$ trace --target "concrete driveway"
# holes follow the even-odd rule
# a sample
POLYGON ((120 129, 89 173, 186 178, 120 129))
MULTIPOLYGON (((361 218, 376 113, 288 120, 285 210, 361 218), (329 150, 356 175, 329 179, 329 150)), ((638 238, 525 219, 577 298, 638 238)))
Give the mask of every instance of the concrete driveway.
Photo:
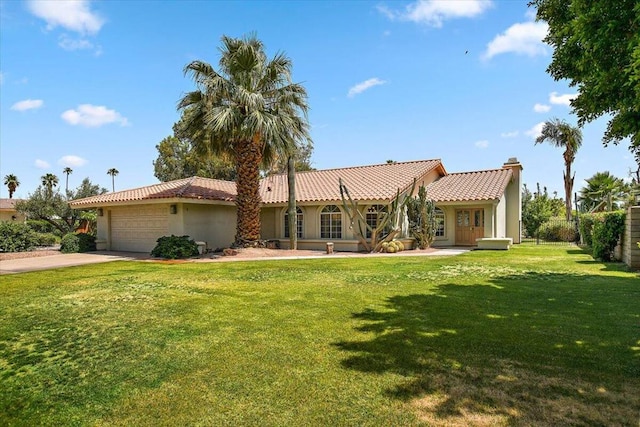
POLYGON ((74 266, 124 260, 138 260, 151 258, 148 254, 140 253, 110 252, 93 252, 91 253, 83 253, 63 254, 47 256, 27 258, 23 258, 12 260, 4 260, 0 261, 0 275, 11 274, 52 269, 74 266))

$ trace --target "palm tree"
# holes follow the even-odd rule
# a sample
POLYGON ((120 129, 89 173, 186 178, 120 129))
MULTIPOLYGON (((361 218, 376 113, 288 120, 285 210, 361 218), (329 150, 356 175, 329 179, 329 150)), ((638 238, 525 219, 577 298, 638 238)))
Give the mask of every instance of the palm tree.
POLYGON ((65 191, 68 196, 69 189, 68 191, 68 180, 69 176, 73 171, 70 167, 66 167, 63 169, 63 173, 66 174, 66 186, 65 191))
POLYGON ((45 174, 41 178, 42 185, 46 188, 46 193, 48 198, 51 198, 53 195, 53 187, 55 187, 58 185, 59 181, 58 177, 56 175, 49 173, 45 174))
POLYGON ((236 245, 243 246, 254 243, 260 239, 260 207, 261 201, 259 193, 260 166, 269 165, 276 154, 286 157, 296 152, 298 143, 304 140, 310 140, 307 114, 308 108, 306 91, 302 85, 292 82, 291 76, 292 62, 284 53, 278 53, 271 60, 267 59, 262 42, 253 35, 239 39, 223 36, 218 72, 210 64, 200 61, 192 61, 183 70, 195 80, 196 90, 185 94, 178 104, 186 119, 186 130, 200 151, 229 156, 233 161, 236 169, 237 211, 236 245))
POLYGON ((115 176, 119 174, 119 171, 115 168, 110 168, 106 173, 112 177, 112 191, 115 192, 115 184, 114 180, 115 176))
POLYGON ((610 211, 620 208, 618 202, 625 201, 632 188, 623 181, 624 180, 611 175, 608 171, 595 173, 591 178, 585 180, 588 184, 580 190, 580 198, 582 206, 582 210, 589 211, 610 211))
POLYGON ((20 183, 18 179, 15 175, 11 174, 9 174, 4 177, 4 185, 8 186, 9 194, 9 195, 10 200, 13 196, 13 195, 20 183))
POLYGON ((565 150, 563 154, 565 165, 564 179, 566 216, 567 220, 571 220, 572 210, 572 195, 575 173, 572 176, 571 167, 575 159, 576 154, 582 143, 582 132, 578 127, 574 127, 563 121, 556 118, 545 122, 540 136, 536 138, 535 145, 547 141, 556 147, 563 148, 565 150))

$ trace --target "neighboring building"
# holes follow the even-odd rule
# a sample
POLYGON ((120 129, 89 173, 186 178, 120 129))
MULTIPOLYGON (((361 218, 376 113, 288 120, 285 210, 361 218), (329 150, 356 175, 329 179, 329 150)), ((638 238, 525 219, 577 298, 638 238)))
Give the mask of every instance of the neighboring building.
POLYGON ((14 205, 22 199, 14 199, 2 198, 0 201, 0 221, 18 221, 23 222, 27 219, 24 214, 17 212, 14 205))
MULTIPOLYGON (((398 194, 408 192, 416 179, 415 194, 421 184, 426 187, 428 197, 435 201, 441 223, 433 246, 475 245, 478 237, 510 237, 514 243, 520 243, 521 198, 521 164, 513 157, 499 169, 448 174, 440 160, 404 162, 296 173, 296 195, 298 215, 298 248, 303 249, 323 249, 330 240, 338 251, 356 251, 362 249, 348 226, 348 219, 343 211, 338 181, 341 177, 352 198, 357 201, 368 221, 375 222, 376 210, 388 205, 398 194)), ((97 242, 105 249, 140 252, 150 252, 159 237, 166 235, 188 235, 197 241, 204 241, 212 249, 227 247, 233 242, 236 229, 235 182, 195 177, 70 201, 72 209, 98 208, 97 242)), ((262 213, 262 239, 280 241, 282 247, 288 247, 287 203, 288 197, 286 173, 265 178, 261 181, 262 213)))

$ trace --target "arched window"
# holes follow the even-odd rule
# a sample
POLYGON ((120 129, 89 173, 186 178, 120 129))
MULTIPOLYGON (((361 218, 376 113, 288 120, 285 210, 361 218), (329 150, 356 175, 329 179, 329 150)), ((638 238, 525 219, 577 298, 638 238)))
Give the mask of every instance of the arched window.
MULTIPOLYGON (((386 212, 387 207, 383 205, 371 205, 367 210, 365 215, 365 219, 368 226, 369 226, 373 229, 377 228, 378 224, 378 218, 381 213, 386 212)), ((367 227, 366 232, 366 238, 372 238, 372 233, 367 227)), ((377 237, 382 237, 379 233, 377 237)))
POLYGON ((337 238, 342 238, 342 214, 339 208, 335 205, 331 205, 324 207, 320 214, 320 234, 322 239, 337 238))
POLYGON ((436 207, 434 210, 435 226, 435 237, 445 237, 445 215, 444 211, 440 208, 436 207))
MULTIPOLYGON (((296 226, 297 232, 297 238, 303 238, 303 214, 301 208, 297 206, 296 210, 296 214, 297 222, 296 226)), ((288 212, 285 212, 284 219, 284 234, 286 238, 290 237, 289 231, 288 212)))

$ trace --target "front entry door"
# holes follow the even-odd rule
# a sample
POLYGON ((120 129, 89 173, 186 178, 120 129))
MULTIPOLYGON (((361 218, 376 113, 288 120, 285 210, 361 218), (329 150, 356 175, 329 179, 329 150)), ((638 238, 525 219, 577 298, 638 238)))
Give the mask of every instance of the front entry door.
POLYGON ((476 245, 476 239, 479 238, 484 237, 484 209, 461 209, 456 211, 456 230, 455 245, 476 245))

